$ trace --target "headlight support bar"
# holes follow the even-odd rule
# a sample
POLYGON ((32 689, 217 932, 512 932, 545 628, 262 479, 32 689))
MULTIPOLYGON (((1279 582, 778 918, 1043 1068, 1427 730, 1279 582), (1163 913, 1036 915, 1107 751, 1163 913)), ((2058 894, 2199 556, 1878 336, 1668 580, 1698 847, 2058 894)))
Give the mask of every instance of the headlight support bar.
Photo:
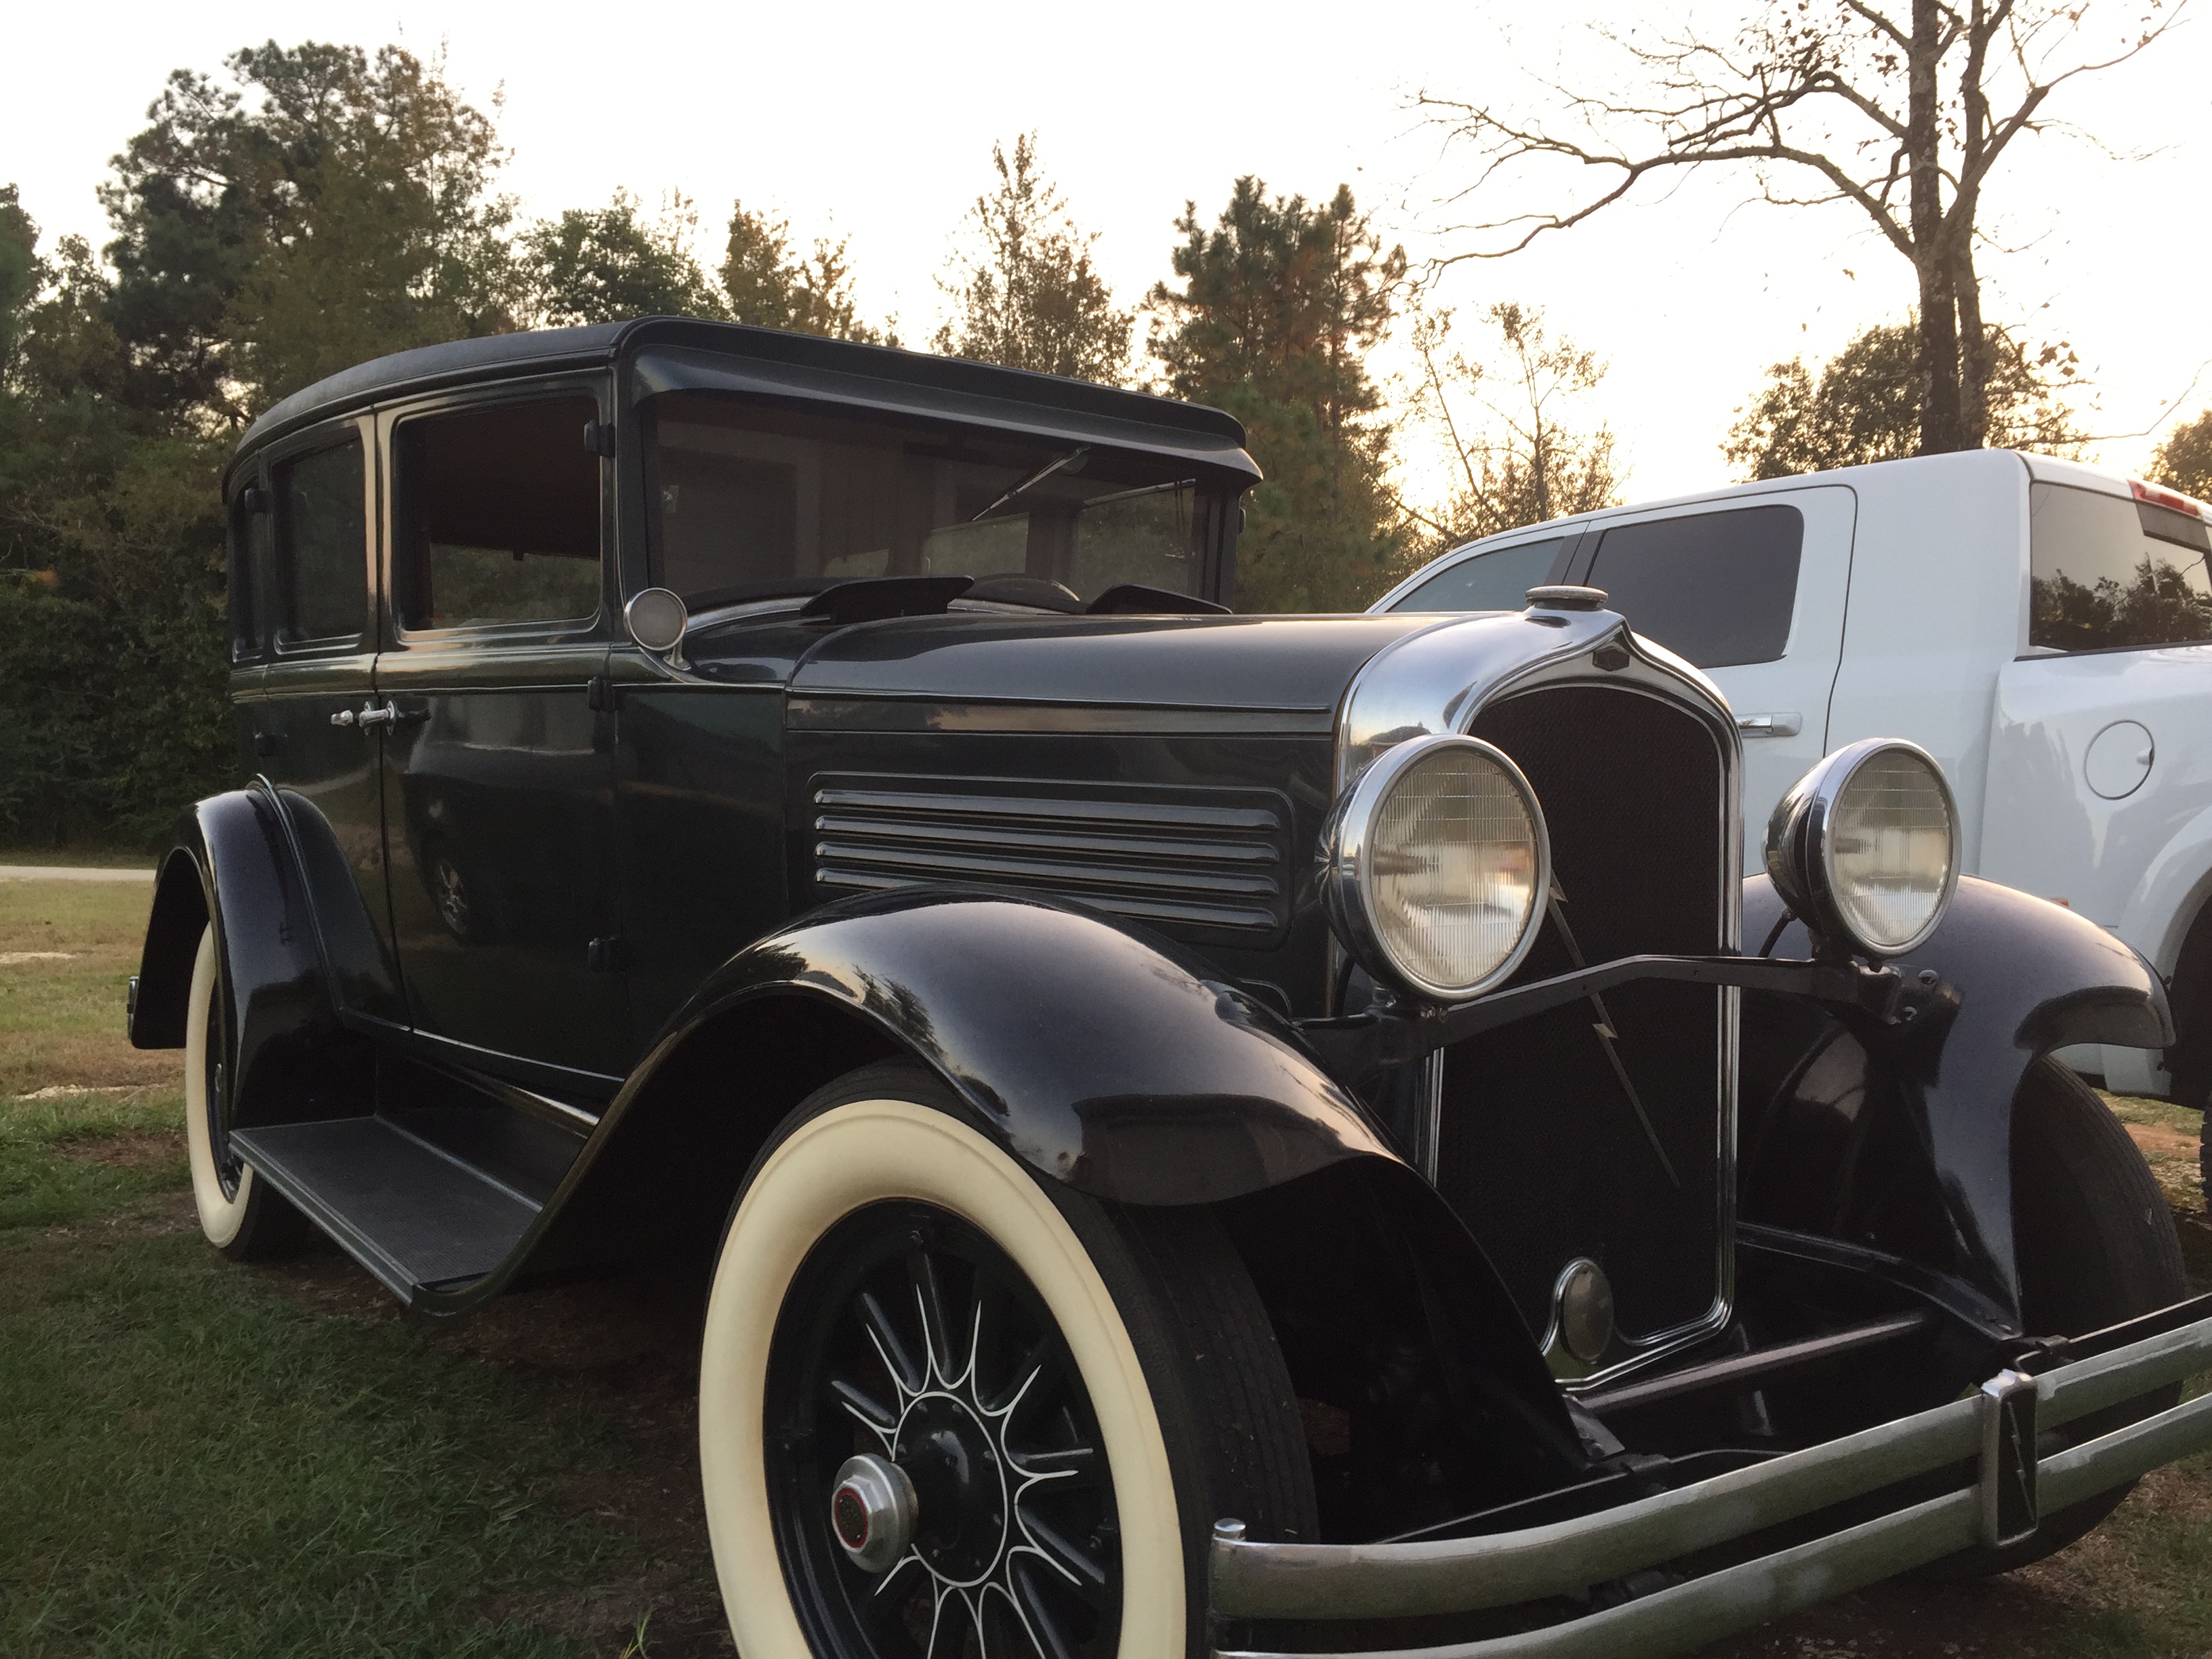
POLYGON ((1806 998, 1864 1017, 1886 1028, 1911 1027, 1956 1008, 1959 993, 1930 971, 1908 980, 1893 968, 1871 968, 1857 961, 1779 959, 1733 956, 1638 955, 1449 1005, 1395 1000, 1361 1015, 1297 1022, 1295 1029, 1326 1066, 1338 1077, 1361 1081, 1384 1067, 1417 1061, 1434 1050, 1635 981, 1658 981, 1752 989, 1806 998))

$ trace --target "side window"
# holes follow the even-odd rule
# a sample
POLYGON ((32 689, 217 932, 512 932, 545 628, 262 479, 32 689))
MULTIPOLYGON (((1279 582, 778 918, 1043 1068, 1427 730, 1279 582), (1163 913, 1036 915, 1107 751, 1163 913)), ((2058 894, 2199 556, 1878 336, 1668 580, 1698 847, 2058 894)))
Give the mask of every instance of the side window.
POLYGON ((278 556, 278 641, 285 646, 357 640, 363 632, 367 602, 367 538, 362 443, 356 434, 337 445, 291 458, 273 469, 278 556))
POLYGON ((600 610, 600 461, 584 447, 584 428, 599 412, 591 396, 574 395, 527 402, 505 403, 408 420, 397 428, 396 525, 399 625, 415 630, 519 623, 584 623, 600 610))
POLYGON ((1525 608, 1527 590, 1545 584, 1565 541, 1558 537, 1496 549, 1443 569, 1391 607, 1397 611, 1429 611, 1519 610, 1525 608))
POLYGON ((256 581, 260 563, 258 538, 264 515, 252 510, 252 486, 237 489, 230 504, 227 544, 227 587, 232 660, 242 661, 260 656, 263 646, 259 628, 256 581))
POLYGON ((2208 583, 2206 559, 2212 540, 2203 520, 2166 507, 2069 487, 2039 483, 2031 485, 2031 645, 2067 651, 2112 649, 2212 640, 2212 583, 2208 583))
POLYGON ((1611 607, 1626 617, 1636 630, 1705 669, 1771 661, 1783 657, 1787 646, 1802 550, 1803 518, 1794 506, 1766 505, 1618 526, 1605 532, 1585 580, 1609 593, 1611 607))

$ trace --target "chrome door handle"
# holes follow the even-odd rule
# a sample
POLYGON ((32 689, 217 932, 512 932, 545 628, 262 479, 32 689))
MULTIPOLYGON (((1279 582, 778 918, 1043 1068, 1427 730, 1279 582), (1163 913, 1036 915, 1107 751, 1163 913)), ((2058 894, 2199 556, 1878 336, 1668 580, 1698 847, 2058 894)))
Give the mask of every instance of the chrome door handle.
POLYGON ((1802 716, 1797 712, 1783 711, 1775 713, 1740 715, 1736 720, 1739 732, 1743 738, 1764 738, 1796 736, 1802 730, 1802 716))
POLYGON ((401 711, 388 702, 380 705, 370 701, 358 711, 342 709, 331 715, 331 725, 340 727, 355 726, 368 728, 380 725, 413 722, 428 719, 428 710, 401 711))

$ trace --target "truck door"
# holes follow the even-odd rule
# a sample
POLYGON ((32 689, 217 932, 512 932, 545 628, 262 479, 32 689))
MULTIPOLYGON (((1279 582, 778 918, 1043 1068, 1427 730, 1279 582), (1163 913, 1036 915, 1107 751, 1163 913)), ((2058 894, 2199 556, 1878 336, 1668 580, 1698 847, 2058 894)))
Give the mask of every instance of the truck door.
POLYGON ((1836 485, 1759 494, 1722 507, 1703 503, 1603 526, 1577 550, 1566 579, 1604 589, 1636 629, 1706 671, 1729 698, 1744 738, 1742 797, 1747 872, 1760 866, 1765 820, 1784 793, 1826 752, 1826 722, 1842 636, 1855 520, 1854 492, 1836 485))
MULTIPOLYGON (((1987 878, 2062 902, 2118 934, 2169 975, 2205 875, 2203 853, 2186 853, 2187 832, 2212 806, 2212 580, 2206 566, 2212 535, 2197 515, 2117 493, 2037 481, 2029 486, 2029 612, 2026 654, 2000 670, 1993 723, 1981 870, 1987 878)), ((2104 1069, 2118 1088, 2148 1089, 2159 1080, 2136 1069, 2120 1077, 2108 1049, 2104 1069)))
POLYGON ((586 425, 605 420, 599 381, 574 377, 388 414, 390 640, 378 663, 378 690, 386 709, 384 814, 395 936, 412 1024, 421 1036, 451 1046, 452 1057, 538 1086, 590 1096, 608 1093, 627 1069, 630 1048, 616 943, 612 718, 594 707, 592 683, 605 672, 611 611, 601 550, 609 539, 599 455, 586 447, 586 425))

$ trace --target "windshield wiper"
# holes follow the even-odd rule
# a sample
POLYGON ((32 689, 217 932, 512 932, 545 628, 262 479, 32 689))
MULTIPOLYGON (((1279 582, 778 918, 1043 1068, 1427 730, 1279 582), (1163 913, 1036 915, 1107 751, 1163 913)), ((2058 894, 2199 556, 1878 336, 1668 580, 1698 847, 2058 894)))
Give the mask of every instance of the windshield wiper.
POLYGON ((1091 446, 1081 446, 1048 462, 1012 486, 996 500, 973 517, 969 522, 978 522, 995 513, 1050 477, 1082 460, 1090 453, 1091 446))

